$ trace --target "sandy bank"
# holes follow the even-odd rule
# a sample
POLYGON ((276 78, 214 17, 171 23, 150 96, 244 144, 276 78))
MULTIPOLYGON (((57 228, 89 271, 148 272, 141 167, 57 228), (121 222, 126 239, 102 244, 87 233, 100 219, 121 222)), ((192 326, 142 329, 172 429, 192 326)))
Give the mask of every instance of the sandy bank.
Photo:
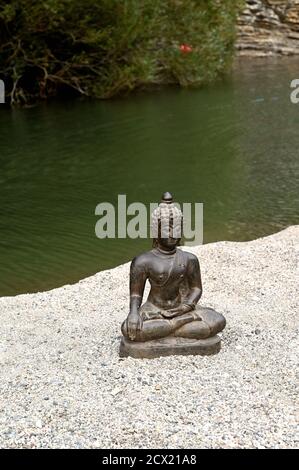
POLYGON ((2 374, 0 400, 0 447, 7 447, 225 447, 295 447, 295 411, 296 387, 295 378, 298 350, 298 337, 296 333, 298 305, 298 276, 296 269, 299 241, 299 226, 294 226, 272 236, 245 243, 220 242, 189 249, 198 255, 201 263, 204 291, 202 303, 223 312, 227 319, 227 327, 223 333, 223 348, 219 355, 211 357, 169 357, 152 360, 119 359, 118 354, 120 325, 128 310, 128 264, 99 273, 80 282, 47 292, 0 299, 0 354, 2 374))

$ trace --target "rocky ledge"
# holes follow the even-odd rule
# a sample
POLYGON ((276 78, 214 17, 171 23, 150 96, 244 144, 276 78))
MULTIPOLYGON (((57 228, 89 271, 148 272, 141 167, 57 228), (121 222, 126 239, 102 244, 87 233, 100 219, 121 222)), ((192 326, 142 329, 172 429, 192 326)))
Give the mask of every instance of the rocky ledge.
POLYGON ((101 272, 74 285, 68 285, 48 292, 0 298, 1 373, 0 394, 0 446, 23 448, 92 448, 227 448, 292 448, 296 446, 296 426, 295 407, 297 396, 296 370, 298 353, 297 315, 298 311, 298 277, 296 271, 299 241, 299 226, 293 226, 279 233, 250 242, 222 242, 191 248, 201 261, 204 290, 202 304, 224 313, 228 323, 222 335, 223 348, 216 356, 178 356, 144 360, 119 357, 120 326, 127 313, 129 264, 101 272))
POLYGON ((261 56, 267 56, 277 54, 292 55, 299 54, 299 0, 247 0, 245 9, 240 16, 238 24, 238 32, 237 49, 240 55, 261 56))

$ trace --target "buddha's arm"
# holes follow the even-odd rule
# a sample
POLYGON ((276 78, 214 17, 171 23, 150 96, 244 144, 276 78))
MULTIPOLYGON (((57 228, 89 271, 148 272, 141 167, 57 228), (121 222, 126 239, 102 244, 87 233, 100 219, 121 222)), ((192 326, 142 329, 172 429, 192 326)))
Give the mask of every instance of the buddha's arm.
POLYGON ((141 305, 147 276, 145 264, 140 261, 139 256, 132 261, 130 269, 130 313, 138 313, 138 310, 141 305))
POLYGON ((200 267, 199 262, 196 256, 192 255, 188 262, 188 280, 189 292, 184 302, 185 304, 190 305, 193 309, 195 307, 201 297, 202 293, 202 285, 200 267))
POLYGON ((135 340, 138 333, 142 328, 142 320, 139 314, 138 310, 141 305, 142 301, 145 284, 147 277, 146 265, 143 260, 138 257, 132 261, 130 269, 130 310, 129 314, 127 318, 127 327, 128 335, 131 340, 135 340))

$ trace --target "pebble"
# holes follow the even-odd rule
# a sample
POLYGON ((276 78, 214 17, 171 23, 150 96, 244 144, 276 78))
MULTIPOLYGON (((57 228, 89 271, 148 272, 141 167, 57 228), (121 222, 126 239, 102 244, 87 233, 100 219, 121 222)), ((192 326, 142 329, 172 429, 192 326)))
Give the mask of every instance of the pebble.
POLYGON ((122 390, 121 388, 114 388, 116 389, 112 390, 111 395, 113 396, 115 396, 123 391, 122 390))

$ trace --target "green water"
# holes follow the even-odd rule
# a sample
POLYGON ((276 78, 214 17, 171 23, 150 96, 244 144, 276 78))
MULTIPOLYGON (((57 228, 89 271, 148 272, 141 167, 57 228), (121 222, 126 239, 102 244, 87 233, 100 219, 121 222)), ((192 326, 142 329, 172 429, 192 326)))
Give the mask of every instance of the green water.
POLYGON ((74 282, 98 271, 123 263, 150 246, 150 241, 124 239, 100 240, 95 237, 94 227, 98 218, 94 214, 96 204, 105 201, 116 203, 118 194, 126 194, 128 202, 141 201, 145 203, 157 201, 164 190, 172 191, 179 202, 204 202, 204 243, 219 240, 249 240, 275 232, 298 222, 298 188, 299 106, 290 102, 290 81, 299 77, 298 59, 238 61, 232 75, 216 85, 198 90, 163 89, 111 101, 77 101, 42 105, 31 109, 11 111, 0 107, 0 194, 1 200, 0 223, 0 296, 44 290, 74 282))

